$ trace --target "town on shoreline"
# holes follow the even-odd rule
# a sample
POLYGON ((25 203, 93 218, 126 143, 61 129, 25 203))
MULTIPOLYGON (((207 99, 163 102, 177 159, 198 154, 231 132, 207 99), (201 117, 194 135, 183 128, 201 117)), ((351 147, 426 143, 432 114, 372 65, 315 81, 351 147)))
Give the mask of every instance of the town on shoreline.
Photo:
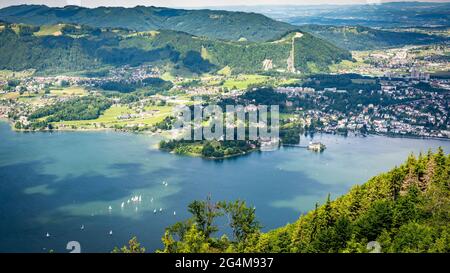
MULTIPOLYGON (((448 75, 431 71, 428 67, 443 70, 450 68, 448 62, 440 58, 418 59, 424 54, 448 54, 449 46, 434 46, 410 46, 383 51, 353 52, 355 63, 345 61, 334 66, 329 74, 316 74, 238 74, 228 73, 191 76, 176 76, 156 65, 121 66, 108 68, 99 72, 46 75, 34 70, 16 71, 0 70, 0 117, 8 120, 14 130, 22 132, 31 131, 88 131, 107 130, 150 133, 161 135, 169 142, 174 136, 174 108, 178 106, 209 105, 243 105, 248 108, 254 105, 278 105, 280 109, 280 145, 297 145, 301 135, 320 133, 332 134, 381 135, 396 137, 450 139, 450 80, 448 75)), ((178 153, 220 158, 244 154, 265 145, 262 141, 241 143, 225 144, 220 141, 214 145, 216 156, 202 152, 202 143, 180 143, 162 148, 178 153)), ((210 121, 206 119, 202 122, 207 125, 210 121)))

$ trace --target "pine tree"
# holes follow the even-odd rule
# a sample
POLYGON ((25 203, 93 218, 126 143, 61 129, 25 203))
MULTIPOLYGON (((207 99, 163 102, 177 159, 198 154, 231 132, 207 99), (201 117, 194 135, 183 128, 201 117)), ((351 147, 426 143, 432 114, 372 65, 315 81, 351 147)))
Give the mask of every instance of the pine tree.
POLYGON ((331 203, 331 199, 330 194, 328 194, 326 202, 324 206, 323 217, 324 225, 327 226, 332 226, 334 222, 332 211, 331 203))
POLYGON ((397 200, 397 199, 400 194, 400 192, 404 177, 403 173, 401 169, 397 167, 395 167, 391 172, 391 176, 389 181, 390 183, 390 190, 392 197, 393 201, 397 200))

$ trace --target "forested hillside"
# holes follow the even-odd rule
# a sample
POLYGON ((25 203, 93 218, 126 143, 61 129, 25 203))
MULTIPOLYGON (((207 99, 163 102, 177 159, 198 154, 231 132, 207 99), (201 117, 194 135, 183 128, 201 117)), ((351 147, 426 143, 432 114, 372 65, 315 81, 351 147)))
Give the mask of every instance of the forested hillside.
POLYGON ((93 35, 86 37, 79 38, 63 35, 54 36, 56 35, 40 36, 34 35, 35 32, 29 31, 30 27, 24 26, 20 26, 13 29, 7 25, 0 29, 0 69, 9 69, 17 71, 27 69, 34 69, 51 73, 95 69, 105 65, 122 65, 126 64, 133 65, 160 60, 176 60, 177 56, 176 52, 168 48, 161 48, 146 51, 135 48, 123 50, 118 47, 119 43, 119 37, 108 32, 97 36, 93 35))
MULTIPOLYGON (((270 60, 273 66, 271 70, 287 70, 287 59, 289 58, 292 47, 292 43, 293 33, 288 33, 273 41, 265 42, 228 42, 196 37, 188 34, 169 31, 163 31, 152 35, 141 35, 129 37, 121 41, 121 47, 150 49, 153 48, 160 48, 167 45, 171 46, 183 56, 188 56, 199 59, 197 63, 208 62, 219 68, 227 66, 231 67, 235 72, 251 72, 263 70, 263 64, 264 60, 270 60)), ((319 71, 326 71, 329 65, 345 59, 351 59, 351 55, 346 51, 336 47, 329 43, 313 36, 307 33, 303 33, 303 37, 294 39, 295 55, 294 63, 296 69, 305 72, 310 71, 312 65, 319 71)), ((207 72, 208 65, 204 63, 202 65, 207 72)))
POLYGON ((295 38, 295 33, 290 31, 276 40, 265 42, 223 41, 194 36, 186 33, 167 30, 161 31, 138 32, 120 29, 100 29, 83 26, 62 24, 52 26, 34 27, 26 25, 8 24, 3 24, 0 30, 0 69, 22 70, 33 68, 41 72, 51 73, 97 69, 103 66, 138 65, 145 63, 170 64, 176 69, 196 74, 217 71, 227 66, 235 73, 263 71, 263 62, 270 62, 271 66, 264 70, 288 71, 288 58, 290 58, 292 47, 296 48, 293 60, 294 69, 302 72, 312 72, 327 71, 329 65, 345 59, 352 59, 350 53, 307 33, 301 33, 301 37, 295 38))
POLYGON ((331 42, 339 47, 349 50, 365 50, 403 46, 408 45, 421 45, 447 42, 450 38, 435 35, 431 35, 420 33, 402 31, 382 30, 360 26, 333 26, 311 25, 301 26, 301 29, 323 39, 331 42))
POLYGON ((445 155, 441 148, 435 153, 421 154, 417 157, 411 155, 404 164, 384 173, 372 178, 364 184, 355 186, 346 194, 333 201, 329 198, 324 204, 302 216, 296 222, 265 233, 260 231, 261 224, 256 220, 255 209, 247 206, 244 201, 228 202, 212 202, 209 198, 205 201, 196 201, 189 205, 189 211, 193 214, 192 218, 175 224, 167 229, 163 238, 164 248, 162 252, 323 252, 367 252, 367 242, 376 241, 381 245, 381 252, 450 252, 450 155, 445 155), (232 233, 231 239, 223 234, 216 224, 216 219, 227 216, 232 233))
POLYGON ((0 9, 0 20, 12 23, 22 23, 34 25, 49 25, 60 23, 71 23, 88 25, 94 27, 125 28, 140 31, 158 30, 163 29, 181 31, 198 36, 206 36, 212 38, 235 40, 243 39, 251 41, 265 41, 279 36, 287 31, 297 28, 286 23, 276 21, 260 14, 250 13, 208 10, 189 10, 138 6, 133 8, 113 7, 101 7, 92 9, 74 6, 68 6, 61 8, 38 5, 21 5, 0 9))

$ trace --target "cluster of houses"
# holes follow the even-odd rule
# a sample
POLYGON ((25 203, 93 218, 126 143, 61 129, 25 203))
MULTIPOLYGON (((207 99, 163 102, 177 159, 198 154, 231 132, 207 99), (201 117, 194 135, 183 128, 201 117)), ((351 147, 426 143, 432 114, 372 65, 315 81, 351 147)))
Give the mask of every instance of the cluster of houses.
POLYGON ((151 65, 141 65, 136 67, 132 67, 128 65, 110 69, 108 74, 106 77, 102 77, 102 80, 113 81, 123 81, 136 82, 141 81, 147 78, 158 77, 161 75, 159 68, 151 65))
POLYGON ((141 118, 151 117, 159 113, 161 111, 157 110, 148 110, 150 111, 145 111, 137 113, 130 113, 122 114, 116 117, 119 120, 128 120, 132 119, 141 118))
MULTIPOLYGON (((450 118, 449 114, 450 106, 450 91, 435 92, 428 90, 422 90, 417 87, 418 80, 393 79, 393 80, 380 79, 381 90, 372 90, 370 94, 378 94, 395 102, 384 106, 371 104, 365 105, 357 104, 358 111, 344 113, 328 108, 331 102, 325 94, 326 92, 339 93, 347 93, 347 91, 336 88, 327 88, 317 91, 311 88, 293 87, 276 88, 276 91, 287 95, 291 98, 300 97, 307 93, 318 106, 314 109, 305 111, 301 108, 296 109, 302 112, 301 119, 302 123, 309 127, 314 124, 315 130, 327 133, 355 132, 403 135, 423 137, 450 138, 450 118)), ((435 86, 439 83, 447 83, 446 80, 429 80, 425 83, 435 86)))
POLYGON ((391 78, 398 78, 424 80, 430 80, 430 74, 425 72, 420 69, 425 67, 429 70, 440 71, 448 71, 450 64, 448 57, 449 45, 441 44, 443 45, 423 46, 408 46, 401 48, 395 48, 382 51, 373 51, 375 52, 357 54, 362 62, 357 66, 343 67, 339 69, 339 73, 355 73, 365 75, 372 75, 385 76, 391 78))
POLYGON ((430 79, 430 73, 424 72, 419 68, 414 66, 410 69, 410 70, 409 74, 394 72, 389 71, 385 73, 385 77, 389 78, 390 79, 397 78, 413 80, 425 81, 429 81, 430 79))
MULTIPOLYGON (((21 79, 19 83, 10 91, 20 92, 37 93, 44 91, 46 87, 54 86, 55 87, 73 86, 80 85, 78 86, 92 87, 100 85, 105 82, 113 81, 130 82, 138 82, 148 78, 160 77, 160 70, 156 67, 149 65, 142 65, 137 67, 125 66, 110 69, 107 73, 108 74, 97 77, 77 76, 68 76, 64 75, 54 76, 34 76, 21 79)), ((4 80, 0 80, 0 90, 4 90, 8 85, 8 81, 4 80)))
POLYGON ((420 125, 409 123, 405 121, 390 117, 381 117, 377 115, 372 115, 360 113, 360 114, 348 117, 344 115, 326 113, 319 110, 308 110, 301 119, 302 124, 309 126, 315 121, 319 121, 321 125, 320 127, 316 127, 315 130, 326 133, 345 133, 349 132, 362 133, 392 134, 399 135, 425 137, 450 138, 450 129, 447 125, 447 130, 431 129, 424 125, 420 125))
POLYGON ((184 92, 185 90, 186 94, 194 96, 211 95, 216 95, 221 93, 221 88, 212 86, 213 87, 205 86, 200 86, 196 87, 184 88, 183 89, 184 92))

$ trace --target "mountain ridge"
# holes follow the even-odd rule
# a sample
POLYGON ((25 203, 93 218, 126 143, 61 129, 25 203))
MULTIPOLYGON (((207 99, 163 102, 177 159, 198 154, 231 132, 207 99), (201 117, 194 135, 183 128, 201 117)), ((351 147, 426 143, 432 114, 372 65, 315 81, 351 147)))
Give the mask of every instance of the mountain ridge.
POLYGON ((210 38, 216 38, 232 40, 266 41, 283 33, 298 28, 287 23, 277 21, 263 15, 255 13, 237 12, 204 9, 199 10, 176 9, 161 7, 147 6, 137 6, 132 8, 114 7, 108 7, 88 8, 76 6, 67 6, 60 8, 50 7, 43 5, 17 5, 0 9, 0 20, 11 23, 22 23, 40 26, 49 24, 68 23, 80 24, 97 27, 125 28, 138 31, 158 30, 163 29, 182 31, 198 36, 206 36, 210 38))
POLYGON ((62 24, 51 26, 37 27, 20 24, 5 24, 0 30, 0 69, 23 70, 33 68, 43 71, 77 71, 89 69, 96 69, 106 65, 139 65, 145 63, 171 64, 191 73, 199 74, 217 71, 227 66, 237 73, 247 73, 267 71, 288 72, 306 72, 313 70, 328 71, 328 66, 346 59, 351 59, 351 54, 347 51, 336 47, 330 43, 304 32, 296 37, 295 31, 286 33, 281 39, 268 42, 230 41, 213 39, 195 36, 188 33, 170 30, 139 32, 120 29, 101 29, 78 25, 62 24), (293 71, 288 71, 288 58, 291 59, 293 71), (296 49, 294 57, 290 56, 293 44, 296 49), (271 63, 270 67, 264 67, 264 63, 271 63))
POLYGON ((349 50, 366 50, 399 47, 407 45, 424 45, 438 43, 444 43, 450 41, 450 38, 431 34, 389 30, 372 28, 359 25, 347 26, 321 25, 303 25, 298 28, 312 34, 327 41, 333 42, 337 46, 349 50))

